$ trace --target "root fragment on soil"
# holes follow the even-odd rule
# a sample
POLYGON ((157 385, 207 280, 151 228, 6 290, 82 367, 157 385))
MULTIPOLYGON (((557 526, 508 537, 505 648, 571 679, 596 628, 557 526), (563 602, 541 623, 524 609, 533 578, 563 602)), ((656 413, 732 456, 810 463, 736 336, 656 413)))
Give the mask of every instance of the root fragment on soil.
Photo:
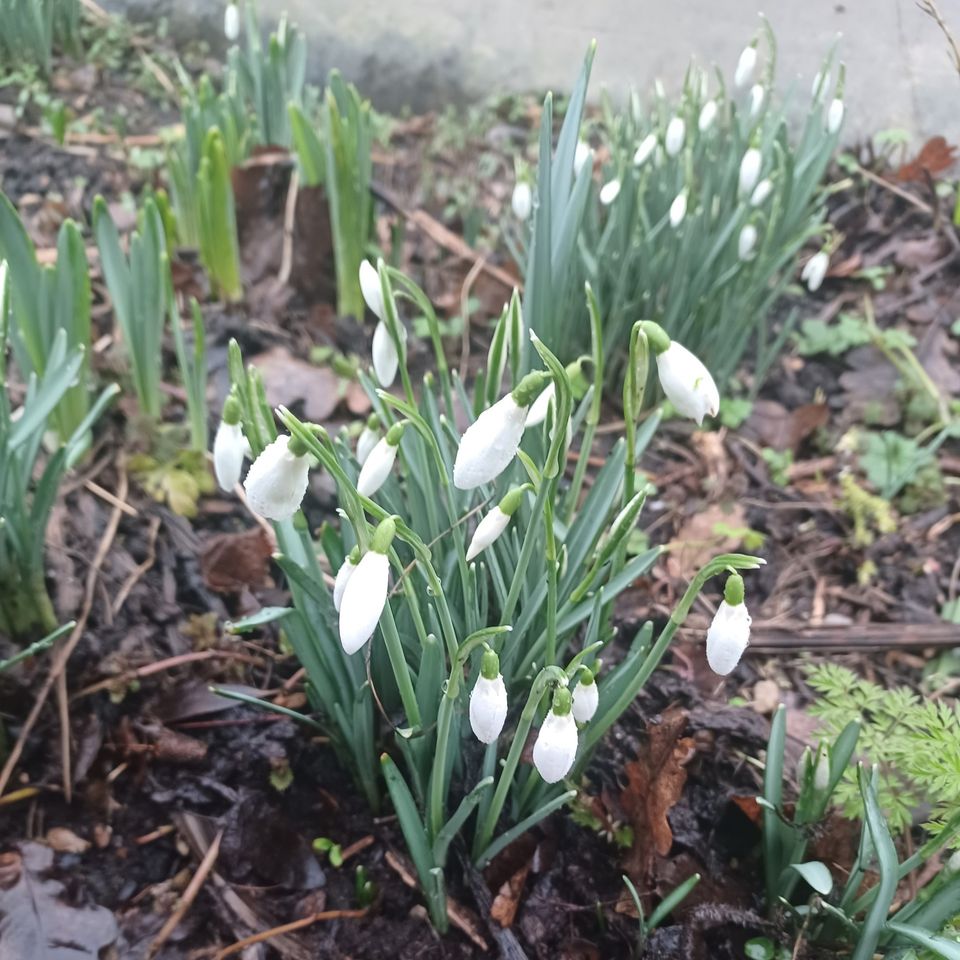
POLYGON ((365 909, 343 909, 317 912, 299 920, 290 922, 250 936, 237 941, 214 955, 214 960, 223 960, 251 946, 280 935, 297 931, 319 922, 340 919, 359 919, 365 917, 369 911, 365 909))

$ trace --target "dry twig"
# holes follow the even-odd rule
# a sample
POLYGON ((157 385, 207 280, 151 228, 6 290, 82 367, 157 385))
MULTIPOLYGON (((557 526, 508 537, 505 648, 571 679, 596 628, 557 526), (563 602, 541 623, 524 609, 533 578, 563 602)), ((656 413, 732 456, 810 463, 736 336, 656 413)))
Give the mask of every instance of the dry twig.
POLYGON ((222 960, 244 950, 248 947, 286 933, 297 931, 318 922, 339 919, 358 919, 366 917, 368 910, 338 910, 324 911, 312 914, 302 919, 269 929, 242 939, 215 954, 215 960, 222 960))

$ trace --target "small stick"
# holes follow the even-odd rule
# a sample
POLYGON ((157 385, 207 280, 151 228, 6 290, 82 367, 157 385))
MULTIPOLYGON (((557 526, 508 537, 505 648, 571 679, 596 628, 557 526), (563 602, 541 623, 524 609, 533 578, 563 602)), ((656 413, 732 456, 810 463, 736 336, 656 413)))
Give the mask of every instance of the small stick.
POLYGON ((91 479, 84 482, 83 486, 91 493, 115 507, 119 509, 128 516, 133 517, 139 516, 138 511, 128 503, 120 500, 112 493, 91 479))
POLYGON ((148 536, 148 550, 146 558, 134 568, 121 586, 111 607, 112 615, 116 617, 134 586, 153 565, 156 559, 156 544, 160 523, 160 516, 153 516, 150 521, 148 536))
POLYGON ((203 858, 196 872, 184 892, 176 908, 165 923, 149 947, 147 954, 148 960, 156 955, 175 930, 193 903, 211 871, 218 856, 223 830, 220 829, 203 858))
POLYGON ((366 916, 368 912, 365 908, 361 910, 335 910, 318 912, 296 921, 293 921, 247 937, 236 942, 216 954, 214 960, 222 960, 244 950, 248 946, 263 942, 274 937, 299 930, 318 922, 339 919, 360 919, 366 916))
POLYGON ((366 849, 374 843, 375 839, 373 835, 368 835, 341 850, 341 859, 342 863, 366 849))

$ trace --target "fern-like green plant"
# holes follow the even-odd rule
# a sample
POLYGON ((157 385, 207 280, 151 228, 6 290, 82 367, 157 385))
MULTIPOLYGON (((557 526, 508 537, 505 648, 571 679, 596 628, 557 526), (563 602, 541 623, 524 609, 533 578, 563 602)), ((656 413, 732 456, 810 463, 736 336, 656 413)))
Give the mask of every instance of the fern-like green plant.
MULTIPOLYGON (((810 712, 820 720, 824 737, 835 737, 850 721, 860 719, 862 726, 858 749, 866 759, 880 767, 878 797, 892 831, 901 832, 912 823, 915 810, 923 804, 930 807, 928 822, 923 827, 936 835, 950 814, 960 808, 960 705, 944 701, 924 700, 906 687, 886 689, 841 666, 827 663, 812 668, 808 683, 820 695, 810 712)), ((836 799, 844 814, 852 818, 863 817, 862 801, 854 773, 849 771, 835 793, 836 799)))

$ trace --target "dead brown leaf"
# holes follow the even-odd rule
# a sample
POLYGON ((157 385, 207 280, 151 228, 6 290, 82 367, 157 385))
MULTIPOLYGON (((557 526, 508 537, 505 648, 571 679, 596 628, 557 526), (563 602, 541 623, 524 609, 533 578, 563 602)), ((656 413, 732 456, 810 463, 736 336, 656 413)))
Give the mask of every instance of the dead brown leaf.
POLYGON ((80 837, 71 830, 64 827, 53 827, 46 832, 45 843, 56 852, 62 853, 83 854, 91 847, 90 841, 80 837))
POLYGON ((263 378, 268 402, 273 408, 279 405, 290 406, 302 401, 305 418, 315 422, 323 421, 331 415, 339 403, 339 379, 329 368, 316 366, 293 355, 285 347, 277 346, 252 358, 251 363, 256 366, 263 378))
POLYGON ((780 451, 789 451, 796 453, 801 443, 818 428, 825 425, 829 417, 828 405, 821 403, 805 404, 790 411, 775 400, 756 400, 744 428, 745 435, 755 439, 764 446, 780 451))
POLYGON ((505 928, 510 927, 513 923, 516 916, 525 882, 531 868, 531 861, 527 860, 507 881, 503 883, 493 900, 490 911, 491 918, 505 928))
POLYGON ((670 851, 674 837, 668 819, 668 813, 680 798, 687 776, 685 765, 696 752, 693 738, 682 736, 687 722, 686 712, 678 708, 666 711, 658 722, 647 722, 647 741, 638 754, 637 759, 626 764, 624 768, 628 783, 620 794, 620 803, 633 828, 634 841, 623 867, 635 881, 644 882, 650 877, 655 855, 666 856, 670 851))
POLYGON ((666 564, 670 576, 675 580, 690 580, 697 570, 717 554, 732 551, 739 547, 741 539, 732 532, 747 527, 745 510, 738 502, 726 507, 720 504, 710 504, 687 519, 677 531, 670 545, 670 552, 667 557, 666 564))
POLYGON ((949 247, 943 234, 932 232, 922 238, 900 239, 895 248, 894 258, 897 265, 903 268, 914 270, 922 269, 942 258, 949 247))
POLYGON ((943 136, 935 136, 926 142, 914 159, 902 165, 897 172, 896 177, 903 182, 925 182, 928 177, 935 178, 949 169, 955 161, 957 148, 949 144, 943 136))
POLYGON ((269 564, 274 548, 273 540, 262 527, 258 526, 241 533, 222 533, 211 536, 204 544, 200 558, 200 567, 204 582, 211 590, 223 593, 235 593, 247 588, 264 586, 269 574, 269 564))

